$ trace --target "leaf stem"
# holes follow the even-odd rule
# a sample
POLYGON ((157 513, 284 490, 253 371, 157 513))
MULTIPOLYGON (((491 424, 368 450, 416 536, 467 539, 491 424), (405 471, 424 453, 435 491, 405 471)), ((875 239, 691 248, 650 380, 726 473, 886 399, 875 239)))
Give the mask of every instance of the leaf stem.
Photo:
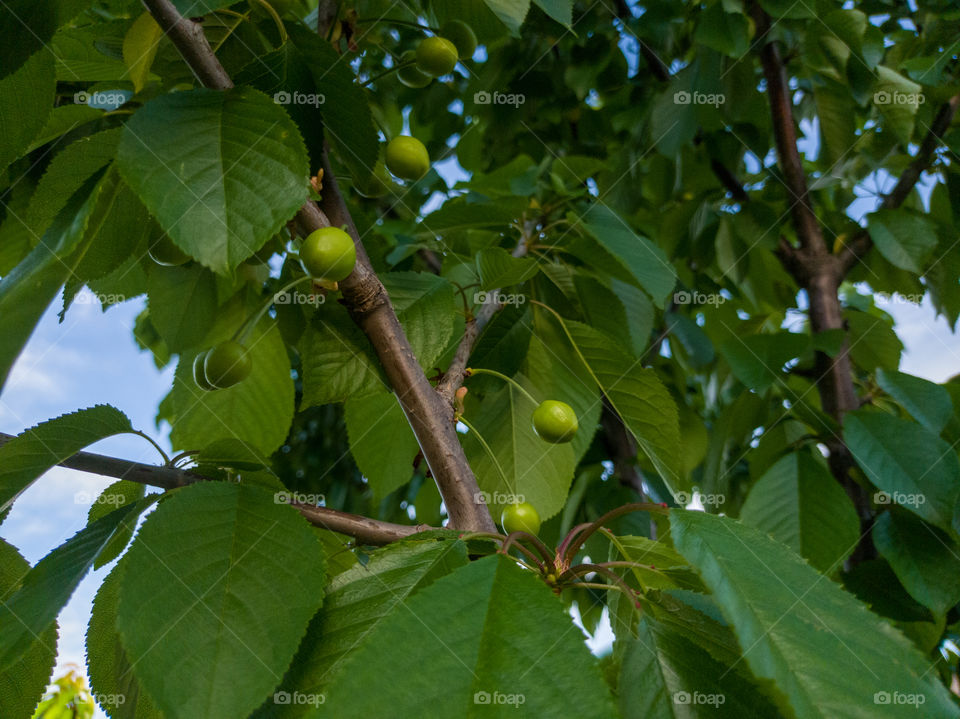
POLYGON ((509 481, 496 456, 482 435, 465 417, 461 415, 458 420, 463 422, 471 432, 475 434, 476 438, 492 460, 498 472, 506 485, 512 490, 512 483, 509 481))
POLYGON ((170 458, 159 444, 155 440, 145 433, 139 430, 133 429, 128 433, 139 436, 147 440, 159 452, 163 459, 165 464, 170 464, 170 458))
POLYGON ((354 24, 371 23, 375 23, 382 22, 426 30, 436 33, 440 30, 413 21, 409 21, 397 19, 373 18, 362 18, 354 21, 354 24))
POLYGON ((411 60, 411 61, 399 63, 371 77, 360 84, 361 87, 365 87, 373 83, 382 78, 398 71, 401 69, 415 65, 415 61, 411 60))
POLYGON ((278 30, 282 44, 287 42, 288 36, 282 20, 276 11, 267 0, 256 0, 271 16, 278 30))

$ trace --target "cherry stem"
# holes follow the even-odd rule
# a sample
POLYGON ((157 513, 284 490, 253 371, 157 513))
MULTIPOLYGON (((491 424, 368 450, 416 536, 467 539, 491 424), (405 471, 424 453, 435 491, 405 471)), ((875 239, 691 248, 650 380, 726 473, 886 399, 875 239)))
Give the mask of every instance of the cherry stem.
POLYGON ((485 374, 497 377, 507 382, 513 386, 530 400, 533 404, 537 405, 541 404, 527 390, 514 379, 494 370, 482 368, 467 368, 466 373, 468 376, 476 374, 485 374))
POLYGON ((570 542, 564 555, 565 561, 571 562, 580 548, 590 536, 610 520, 635 511, 659 512, 665 514, 669 513, 667 509, 657 504, 642 502, 623 505, 604 514, 585 528, 575 539, 570 542))
POLYGON ((246 320, 238 329, 230 339, 244 345, 251 331, 262 318, 274 303, 277 296, 283 294, 297 285, 307 281, 312 281, 311 276, 305 276, 289 282, 267 298, 259 309, 246 320))
POLYGON ((568 533, 558 548, 558 554, 561 556, 565 556, 567 548, 575 536, 592 524, 588 522, 589 523, 584 523, 574 526, 568 533))
POLYGON ((529 541, 538 551, 548 566, 553 566, 554 557, 551 555, 550 551, 542 541, 534 535, 528 532, 519 530, 509 534, 500 550, 506 552, 511 545, 515 544, 520 547, 518 540, 523 539, 529 541))
MULTIPOLYGON (((460 539, 464 541, 471 539, 488 539, 494 541, 499 541, 502 547, 497 551, 506 554, 509 547, 505 544, 510 538, 500 534, 483 532, 475 532, 462 535, 460 539)), ((528 548, 517 542, 509 546, 514 546, 534 561, 541 570, 544 568, 538 557, 528 548)), ((516 559, 514 556, 510 558, 516 559)))

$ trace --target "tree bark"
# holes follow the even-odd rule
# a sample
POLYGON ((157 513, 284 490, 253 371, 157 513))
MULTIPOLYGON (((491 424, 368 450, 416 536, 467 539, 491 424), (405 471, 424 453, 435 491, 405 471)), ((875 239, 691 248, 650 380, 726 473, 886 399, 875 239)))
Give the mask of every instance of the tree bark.
MULTIPOLYGON (((62 467, 170 490, 211 479, 195 473, 166 466, 156 466, 89 452, 80 452, 58 463, 62 467)), ((434 528, 424 525, 403 525, 376 520, 362 516, 322 507, 291 501, 291 505, 296 509, 314 526, 354 537, 362 544, 382 545, 434 528)), ((12 435, 0 433, 0 446, 13 439, 12 435)))
MULTIPOLYGON (((479 488, 458 438, 451 414, 422 371, 395 313, 385 289, 372 268, 328 162, 324 153, 323 211, 312 202, 305 203, 295 218, 295 225, 305 234, 325 226, 346 226, 357 246, 357 262, 354 272, 340 284, 346 306, 354 320, 369 338, 408 419, 447 508, 451 527, 472 531, 493 531, 495 527, 486 505, 477 500, 479 488)), ((215 89, 228 89, 232 84, 196 23, 183 18, 169 0, 142 0, 145 5, 205 86, 215 89)))

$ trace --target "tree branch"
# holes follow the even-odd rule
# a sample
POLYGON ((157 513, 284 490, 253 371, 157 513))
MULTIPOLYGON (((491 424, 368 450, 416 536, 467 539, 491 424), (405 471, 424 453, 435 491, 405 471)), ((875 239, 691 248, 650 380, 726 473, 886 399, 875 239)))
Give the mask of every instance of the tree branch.
MULTIPOLYGON (((766 80, 775 140, 777 146, 779 162, 786 186, 793 196, 790 200, 793 219, 802 248, 808 255, 828 254, 820 225, 812 208, 801 158, 798 148, 791 95, 785 66, 778 47, 773 41, 766 41, 761 50, 761 62, 766 80)), ((770 18, 754 0, 751 5, 751 11, 759 37, 766 40, 770 29, 770 18)))
MULTIPOLYGON (((473 348, 480 334, 492 318, 502 307, 498 302, 486 302, 474 317, 467 320, 464 334, 449 367, 435 390, 448 406, 453 406, 455 392, 462 386, 473 348)), ((526 255, 538 222, 538 220, 524 221, 524 229, 517 245, 511 253, 514 258, 526 255)), ((496 296, 501 291, 497 289, 490 293, 496 296)))
MULTIPOLYGON (((357 262, 353 273, 340 284, 345 304, 354 320, 370 340, 411 426, 448 510, 451 527, 471 531, 493 531, 495 527, 486 505, 477 501, 479 489, 456 432, 452 414, 426 378, 399 322, 385 289, 373 269, 339 189, 325 151, 323 157, 323 210, 309 200, 298 212, 294 222, 303 235, 329 225, 347 227, 357 247, 357 262)), ((233 86, 196 23, 184 19, 169 0, 143 0, 144 4, 173 42, 204 85, 218 90, 233 86)))
MULTIPOLYGON (((903 172, 892 190, 883 199, 879 209, 895 209, 902 205, 914 188, 923 172, 928 169, 942 137, 949 128, 960 105, 960 93, 941 106, 931 125, 914 158, 903 172)), ((867 230, 861 230, 846 244, 838 255, 842 273, 846 275, 873 245, 867 230)))
MULTIPOLYGON (((156 466, 89 452, 80 452, 58 463, 63 467, 93 474, 130 481, 140 484, 170 490, 203 481, 213 481, 201 475, 167 466, 156 466)), ((314 526, 354 537, 362 544, 379 545, 385 544, 434 528, 424 525, 412 526, 380 521, 363 516, 293 501, 289 503, 295 508, 314 526)), ((12 435, 0 433, 0 446, 13 439, 12 435)))

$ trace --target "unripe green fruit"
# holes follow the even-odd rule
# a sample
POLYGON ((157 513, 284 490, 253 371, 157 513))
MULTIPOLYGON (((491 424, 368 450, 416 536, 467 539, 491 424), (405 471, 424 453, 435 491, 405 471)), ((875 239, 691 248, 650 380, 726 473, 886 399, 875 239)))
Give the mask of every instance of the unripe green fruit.
POLYGON ((534 507, 529 503, 523 502, 506 507, 502 512, 501 517, 501 525, 505 533, 509 534, 518 531, 525 531, 535 536, 538 532, 541 525, 541 521, 538 513, 534 507))
POLYGON ((305 271, 313 278, 338 282, 346 278, 353 270, 356 263, 356 249, 352 238, 342 229, 335 227, 326 227, 314 231, 304 239, 300 249, 300 258, 305 271))
POLYGON ((442 25, 439 31, 440 36, 449 40, 456 46, 460 60, 468 59, 472 57, 476 50, 478 43, 476 35, 470 26, 463 22, 458 20, 450 20, 442 25))
POLYGON ((205 351, 197 355, 194 360, 192 369, 194 381, 201 390, 210 391, 217 389, 207 380, 205 372, 204 365, 207 352, 205 351))
POLYGON ((415 138, 407 136, 399 136, 394 138, 388 143, 385 154, 385 163, 390 172, 398 177, 408 180, 417 180, 423 177, 430 169, 430 158, 425 146, 415 138))
POLYGON ((554 400, 546 400, 537 407, 533 414, 533 429, 538 436, 545 441, 557 444, 569 442, 573 439, 578 429, 578 421, 574 410, 566 403, 554 400))
POLYGON ((458 49, 449 39, 433 36, 423 39, 416 50, 417 67, 422 72, 433 77, 438 77, 452 72, 458 60, 458 49))
POLYGON ((148 254, 153 261, 163 266, 179 266, 191 260, 191 257, 177 246, 168 235, 163 234, 153 242, 148 250, 148 254))
POLYGON ((245 347, 236 341, 231 340, 218 345, 207 352, 204 362, 204 374, 208 383, 216 388, 222 389, 235 385, 248 377, 252 369, 252 360, 249 356, 245 347))
MULTIPOLYGON (((421 88, 427 86, 432 82, 433 78, 420 70, 415 63, 399 69, 397 73, 399 81, 407 87, 416 88, 421 88)), ((401 58, 400 63, 416 62, 416 52, 411 50, 404 53, 401 58)))

